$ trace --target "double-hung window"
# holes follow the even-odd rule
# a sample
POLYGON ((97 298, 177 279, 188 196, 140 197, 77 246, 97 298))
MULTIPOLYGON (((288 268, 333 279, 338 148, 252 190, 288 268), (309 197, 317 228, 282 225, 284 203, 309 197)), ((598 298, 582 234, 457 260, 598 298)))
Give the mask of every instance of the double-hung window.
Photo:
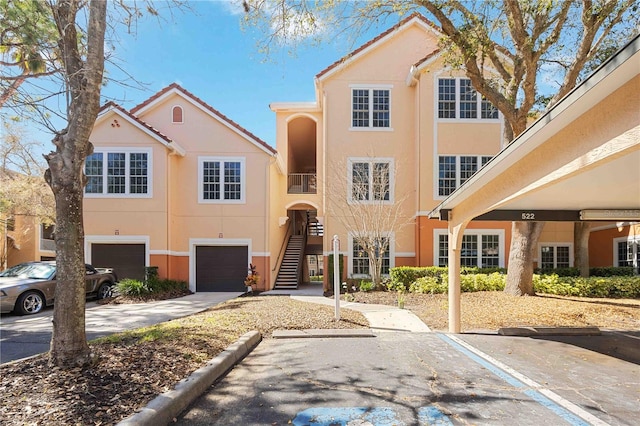
POLYGON ((108 196, 113 197, 151 197, 151 174, 151 150, 131 150, 107 149, 94 152, 85 159, 85 174, 87 178, 87 184, 85 188, 85 194, 90 197, 108 196))
POLYGON ((393 162, 389 159, 372 159, 349 159, 349 202, 380 203, 392 202, 393 198, 392 190, 393 188, 393 162))
POLYGON ((438 185, 437 196, 448 196, 458 187, 468 180, 472 175, 478 171, 479 167, 483 166, 493 157, 489 156, 438 156, 438 185))
POLYGON ((539 261, 539 268, 544 269, 567 268, 572 266, 571 246, 564 244, 543 244, 540 246, 539 261))
MULTIPOLYGON (((461 266, 478 267, 486 268, 491 267, 502 267, 504 264, 503 258, 504 242, 504 231, 500 230, 467 230, 463 236, 460 254, 461 262, 461 266)), ((448 266, 448 234, 446 230, 436 230, 436 247, 434 263, 440 266, 448 266)))
POLYGON ((390 130, 390 90, 391 86, 371 87, 356 86, 352 86, 352 114, 351 129, 383 129, 390 130))
POLYGON ((244 158, 212 157, 199 157, 199 203, 245 203, 245 162, 244 158))
POLYGON ((467 78, 440 78, 438 81, 438 119, 468 119, 494 120, 499 118, 497 108, 491 104, 488 100, 479 94, 472 85, 471 80, 467 78))

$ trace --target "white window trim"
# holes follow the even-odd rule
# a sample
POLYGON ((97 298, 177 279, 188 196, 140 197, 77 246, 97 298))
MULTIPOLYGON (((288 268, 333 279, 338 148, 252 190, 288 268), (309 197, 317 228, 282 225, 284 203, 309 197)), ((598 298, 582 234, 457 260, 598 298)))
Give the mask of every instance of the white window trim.
MULTIPOLYGON (((198 156, 198 204, 246 204, 246 188, 247 184, 246 179, 246 157, 241 157, 208 156, 198 156), (228 200, 224 199, 216 200, 204 199, 203 183, 204 171, 204 162, 240 162, 241 195, 239 200, 228 200)), ((221 174, 221 194, 224 194, 224 176, 221 174)), ((223 173, 224 169, 222 166, 221 173, 223 173)))
POLYGON ((560 247, 569 247, 569 267, 574 267, 574 248, 573 243, 565 242, 539 242, 538 244, 537 253, 538 257, 536 261, 538 266, 538 268, 542 268, 542 247, 554 247, 554 264, 554 268, 557 268, 557 251, 555 248, 560 247))
MULTIPOLYGON (((504 268, 506 263, 505 260, 506 255, 505 238, 505 229, 466 229, 463 235, 476 235, 480 237, 483 235, 498 235, 499 239, 498 268, 504 268)), ((448 229, 434 229, 433 248, 433 266, 439 266, 439 238, 442 234, 448 237, 448 229)), ((479 244, 478 255, 481 256, 481 248, 480 246, 481 242, 479 239, 478 244, 479 244)), ((481 258, 479 258, 480 262, 481 258)))
POLYGON ((387 132, 395 130, 391 127, 392 119, 392 93, 393 85, 383 84, 349 84, 350 92, 350 113, 349 120, 350 124, 349 131, 361 131, 387 132), (370 125, 367 127, 353 127, 353 90, 362 90, 367 88, 370 92, 369 97, 369 121, 370 125), (389 90, 389 127, 372 127, 373 120, 372 116, 373 110, 373 90, 389 90))
MULTIPOLYGON (((358 204, 375 204, 394 205, 395 169, 394 159, 389 157, 349 157, 347 160, 347 201, 349 205, 358 204), (354 163, 368 163, 372 165, 375 163, 389 163, 389 200, 375 200, 371 199, 367 201, 353 199, 353 191, 352 172, 354 163)), ((369 181, 370 187, 372 189, 373 167, 370 167, 370 172, 369 181)))
POLYGON ((467 77, 463 76, 448 76, 436 75, 434 78, 434 120, 438 122, 445 122, 450 123, 454 122, 465 123, 472 123, 476 124, 481 123, 500 123, 503 119, 502 114, 498 109, 498 117, 495 119, 485 118, 481 118, 482 95, 476 91, 478 96, 476 100, 477 118, 460 118, 460 105, 461 99, 460 84, 460 80, 471 80, 467 77), (455 108, 455 112, 456 118, 439 118, 439 79, 455 79, 455 89, 456 93, 455 108))
MULTIPOLYGON (((153 150, 150 148, 133 148, 101 147, 94 149, 94 153, 99 153, 103 154, 103 180, 102 193, 88 193, 84 192, 84 198, 153 198, 153 150), (106 192, 108 184, 107 163, 109 153, 126 153, 125 184, 125 193, 110 194, 106 192), (147 193, 141 194, 130 194, 130 165, 129 158, 132 153, 147 153, 147 193)), ((85 169, 85 165, 83 163, 83 173, 85 169)))
POLYGON ((170 112, 171 114, 171 123, 174 124, 184 124, 184 108, 180 105, 173 105, 171 108, 170 112), (175 121, 173 120, 174 116, 173 113, 175 108, 180 108, 181 112, 182 121, 175 121))
POLYGON ((494 157, 494 155, 480 154, 438 154, 434 160, 434 185, 433 192, 434 200, 442 200, 446 199, 449 195, 439 195, 439 157, 445 157, 450 156, 456 158, 456 191, 461 185, 461 157, 477 157, 477 162, 478 168, 476 172, 483 167, 482 162, 482 157, 494 157))
MULTIPOLYGON (((364 274, 353 274, 353 258, 354 236, 351 232, 348 235, 348 252, 347 256, 348 262, 348 277, 353 278, 368 278, 371 276, 364 274)), ((395 265, 395 233, 390 232, 386 235, 389 239, 389 269, 391 270, 395 265)), ((389 275, 387 274, 382 274, 383 278, 389 275)))
MULTIPOLYGON (((621 242, 636 243, 635 250, 640 251, 640 235, 633 236, 632 234, 628 236, 620 237, 613 239, 613 267, 617 267, 619 263, 620 258, 619 254, 618 245, 621 242)), ((632 266, 636 269, 640 268, 640 264, 632 266)), ((637 257, 637 253, 633 258, 634 263, 637 257)))

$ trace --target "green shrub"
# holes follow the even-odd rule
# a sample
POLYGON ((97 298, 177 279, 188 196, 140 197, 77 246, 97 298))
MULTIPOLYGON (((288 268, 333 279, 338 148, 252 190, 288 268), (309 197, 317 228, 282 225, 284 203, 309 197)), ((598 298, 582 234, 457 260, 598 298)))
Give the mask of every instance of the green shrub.
POLYGON ((552 275, 554 274, 560 277, 579 277, 580 273, 579 269, 575 267, 567 267, 565 268, 546 268, 544 269, 540 268, 536 268, 534 271, 535 274, 542 275, 552 275))
POLYGON ((491 291, 500 291, 504 290, 506 279, 506 275, 497 272, 490 274, 486 274, 482 273, 474 274, 461 275, 461 291, 466 292, 491 291))
POLYGON ((428 276, 424 276, 419 278, 412 283, 409 287, 409 292, 413 293, 432 294, 436 294, 443 293, 447 292, 448 285, 447 281, 443 281, 440 277, 428 276))
POLYGON ((601 277, 591 277, 587 278, 579 277, 562 277, 554 274, 552 275, 534 275, 534 288, 535 292, 567 296, 611 298, 636 298, 640 297, 640 277, 635 276, 631 277, 623 276, 601 277))
POLYGON ((621 276, 634 276, 634 271, 633 267, 592 267, 589 272, 590 276, 604 277, 621 276))
POLYGON ((180 291, 184 290, 188 288, 188 284, 186 282, 182 281, 167 279, 155 279, 157 280, 152 280, 147 283, 150 293, 154 294, 168 292, 176 291, 180 291))
POLYGON ((131 296, 140 296, 149 294, 151 291, 146 283, 138 280, 128 278, 124 278, 116 284, 116 288, 118 293, 122 295, 131 296))
POLYGON ((364 292, 373 291, 375 287, 373 282, 369 281, 361 280, 359 286, 359 290, 364 292))
POLYGON ((309 278, 311 282, 322 282, 323 280, 323 275, 312 275, 314 276, 310 276, 310 278, 309 278))
POLYGON ((388 289, 393 291, 404 290, 408 290, 413 282, 422 277, 432 277, 439 278, 443 271, 446 271, 446 268, 438 267, 410 267, 404 266, 402 267, 397 267, 391 268, 390 273, 391 282, 387 286, 388 289))

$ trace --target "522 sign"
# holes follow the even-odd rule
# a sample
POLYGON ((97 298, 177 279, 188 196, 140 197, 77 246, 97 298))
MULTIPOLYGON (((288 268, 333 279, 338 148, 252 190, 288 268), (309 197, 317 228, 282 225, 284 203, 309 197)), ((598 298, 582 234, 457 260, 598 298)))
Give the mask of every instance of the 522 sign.
POLYGON ((526 221, 532 221, 536 220, 536 214, 533 212, 522 212, 521 215, 521 220, 526 221))

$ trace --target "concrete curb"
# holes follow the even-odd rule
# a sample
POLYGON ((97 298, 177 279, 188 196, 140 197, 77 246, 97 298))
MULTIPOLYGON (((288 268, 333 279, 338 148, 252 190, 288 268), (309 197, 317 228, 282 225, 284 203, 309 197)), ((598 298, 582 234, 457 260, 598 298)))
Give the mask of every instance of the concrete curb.
POLYGON ((597 327, 513 327, 509 328, 501 328, 498 330, 498 334, 506 336, 519 336, 523 337, 538 336, 592 336, 601 335, 601 330, 597 327))
POLYGON ((174 418, 198 397, 219 378, 254 349, 261 340, 261 334, 255 330, 245 334, 204 366, 195 371, 189 376, 178 383, 173 390, 163 393, 155 398, 145 407, 135 414, 118 423, 117 426, 139 426, 166 425, 172 423, 174 418))

